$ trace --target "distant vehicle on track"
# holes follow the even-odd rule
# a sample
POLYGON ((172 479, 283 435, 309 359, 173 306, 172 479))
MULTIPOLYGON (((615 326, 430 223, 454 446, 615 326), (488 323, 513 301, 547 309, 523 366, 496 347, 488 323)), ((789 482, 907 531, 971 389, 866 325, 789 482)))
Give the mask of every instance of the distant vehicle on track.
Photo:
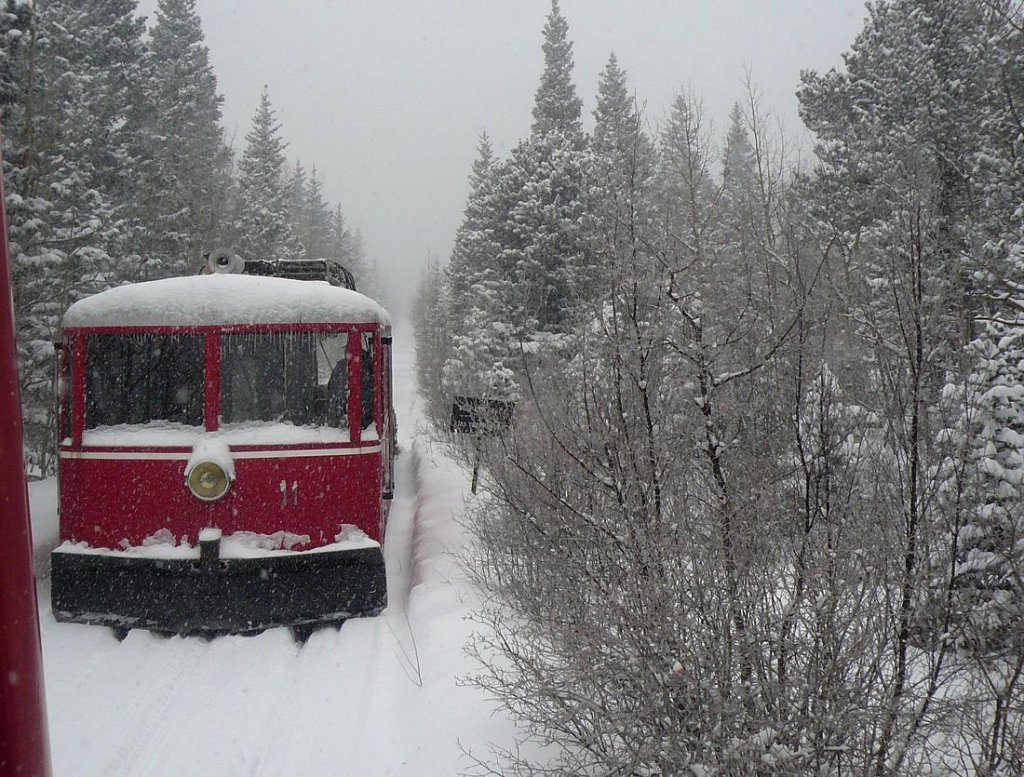
POLYGON ((244 633, 289 624, 301 638, 317 625, 379 613, 388 602, 382 546, 393 488, 394 424, 391 378, 391 323, 383 307, 352 289, 351 274, 327 260, 245 263, 226 251, 210 254, 203 274, 128 285, 102 292, 72 305, 65 314, 60 355, 60 544, 52 553, 52 605, 57 620, 109 625, 122 634, 134 627, 176 633, 244 633))

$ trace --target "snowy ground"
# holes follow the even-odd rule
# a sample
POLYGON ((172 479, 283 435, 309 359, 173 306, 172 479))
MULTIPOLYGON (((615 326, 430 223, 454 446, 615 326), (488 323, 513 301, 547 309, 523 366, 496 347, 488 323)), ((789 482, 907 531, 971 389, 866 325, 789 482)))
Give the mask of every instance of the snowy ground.
POLYGON ((273 629, 255 637, 167 638, 136 630, 120 643, 108 628, 54 622, 49 606, 48 551, 57 542, 55 483, 48 480, 31 486, 45 674, 54 774, 64 777, 148 777, 319 776, 457 775, 473 766, 463 751, 484 755, 492 744, 511 746, 514 727, 477 689, 459 681, 477 668, 463 651, 473 626, 466 618, 477 598, 449 553, 465 545, 465 534, 457 520, 465 506, 468 479, 423 434, 414 376, 410 329, 396 331, 395 384, 401 454, 396 462, 398 482, 385 548, 390 605, 381 617, 348 621, 341 630, 321 629, 300 647, 286 629, 273 629))

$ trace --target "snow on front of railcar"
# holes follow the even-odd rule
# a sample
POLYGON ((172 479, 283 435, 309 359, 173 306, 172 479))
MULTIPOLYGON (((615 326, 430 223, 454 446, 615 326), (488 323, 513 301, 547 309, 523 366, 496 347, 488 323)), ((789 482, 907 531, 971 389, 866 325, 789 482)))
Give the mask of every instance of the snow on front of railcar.
POLYGON ((159 280, 111 289, 76 303, 65 313, 61 354, 60 451, 60 545, 53 551, 52 602, 57 620, 107 624, 120 631, 137 627, 179 633, 257 631, 276 624, 302 628, 380 612, 387 603, 382 544, 392 489, 391 326, 387 312, 367 296, 325 282, 233 274, 214 274, 159 280))

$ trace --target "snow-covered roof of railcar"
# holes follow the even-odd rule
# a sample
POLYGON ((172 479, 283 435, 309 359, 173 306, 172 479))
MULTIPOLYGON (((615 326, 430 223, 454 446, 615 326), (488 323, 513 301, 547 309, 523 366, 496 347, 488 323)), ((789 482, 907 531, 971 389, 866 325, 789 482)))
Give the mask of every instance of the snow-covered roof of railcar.
POLYGON ((215 274, 170 278, 116 287, 76 302, 65 312, 64 327, 139 326, 205 326, 260 324, 366 323, 390 324, 390 316, 379 304, 358 292, 330 285, 326 282, 230 274, 215 274))

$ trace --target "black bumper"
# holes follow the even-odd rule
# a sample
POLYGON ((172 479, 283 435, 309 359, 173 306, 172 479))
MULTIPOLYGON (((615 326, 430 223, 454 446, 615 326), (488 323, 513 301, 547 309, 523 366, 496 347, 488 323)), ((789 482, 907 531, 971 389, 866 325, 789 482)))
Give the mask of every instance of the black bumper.
POLYGON ((108 625, 118 629, 142 628, 173 633, 246 633, 280 625, 301 626, 338 623, 352 617, 377 615, 387 604, 385 567, 380 547, 326 552, 310 552, 252 558, 222 558, 205 548, 200 559, 162 559, 133 557, 116 553, 98 554, 56 550, 52 553, 52 608, 55 620, 108 625))

